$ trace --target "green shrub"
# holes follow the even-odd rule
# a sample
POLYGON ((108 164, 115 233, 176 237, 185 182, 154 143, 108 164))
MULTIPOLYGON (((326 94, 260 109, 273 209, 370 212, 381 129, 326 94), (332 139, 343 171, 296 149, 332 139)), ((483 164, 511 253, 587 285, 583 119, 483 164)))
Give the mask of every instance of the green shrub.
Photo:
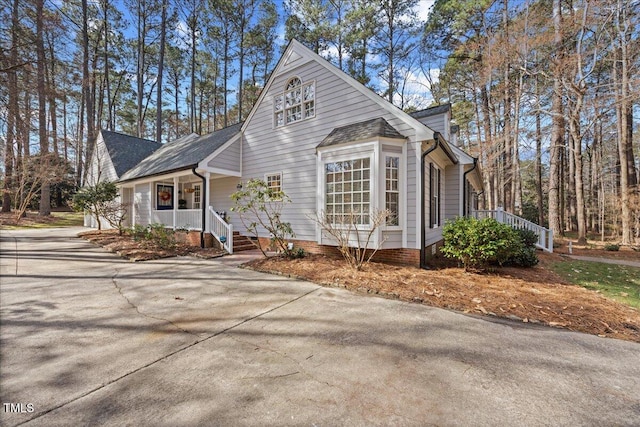
POLYGON ((604 250, 607 251, 619 251, 620 247, 620 245, 614 244, 608 244, 604 246, 604 250))
POLYGON ((147 238, 148 234, 148 229, 147 227, 142 225, 137 224, 130 228, 131 229, 127 232, 133 237, 134 241, 139 241, 147 238))
POLYGON ((525 247, 535 248, 535 246, 538 241, 538 235, 533 231, 523 228, 515 229, 520 239, 520 240, 525 247))
POLYGON ((303 258, 307 255, 306 254, 305 250, 302 248, 294 248, 290 250, 288 249, 284 252, 284 256, 289 259, 296 259, 303 258))
POLYGON ((530 230, 524 229, 515 229, 520 244, 519 247, 509 258, 506 262, 506 264, 522 267, 530 267, 536 265, 539 261, 536 253, 536 249, 535 245, 538 241, 538 237, 536 233, 530 230))
POLYGON ((499 223, 495 219, 489 218, 478 220, 474 218, 460 217, 453 221, 449 221, 443 228, 444 245, 442 251, 445 256, 458 259, 462 263, 466 270, 486 267, 491 264, 503 265, 520 250, 522 244, 516 231, 507 225, 499 223))
POLYGON ((147 238, 152 244, 161 249, 171 249, 175 248, 176 244, 175 234, 173 230, 167 228, 162 224, 150 224, 148 227, 149 232, 147 238))
POLYGON ((172 230, 167 228, 162 224, 151 224, 147 226, 137 224, 129 229, 128 233, 133 237, 134 241, 144 241, 147 245, 162 249, 173 249, 176 245, 175 232, 172 230))

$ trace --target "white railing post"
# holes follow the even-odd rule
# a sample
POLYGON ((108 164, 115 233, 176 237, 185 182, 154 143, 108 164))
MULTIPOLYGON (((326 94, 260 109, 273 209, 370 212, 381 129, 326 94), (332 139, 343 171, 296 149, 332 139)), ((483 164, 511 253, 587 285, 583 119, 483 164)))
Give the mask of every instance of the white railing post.
POLYGON ((501 223, 505 222, 504 221, 503 216, 503 209, 502 207, 498 207, 496 211, 496 220, 501 223))
POLYGON ((172 227, 174 231, 176 229, 177 219, 177 211, 179 204, 179 199, 180 197, 178 189, 179 184, 178 177, 174 177, 173 180, 173 212, 172 227))
POLYGON ((211 227, 210 232, 222 245, 229 254, 233 254, 233 228, 232 224, 226 223, 220 215, 214 210, 212 206, 209 206, 209 213, 210 223, 211 227))
POLYGON ((553 231, 554 230, 550 229, 548 231, 548 251, 551 253, 553 253, 553 231))
MULTIPOLYGON (((202 189, 201 199, 201 203, 205 203, 200 207, 205 206, 211 207, 210 203, 212 187, 211 182, 211 172, 205 172, 205 179, 206 183, 202 189)), ((210 215, 205 215, 205 224, 203 224, 203 231, 209 232, 212 226, 210 218, 210 215)))

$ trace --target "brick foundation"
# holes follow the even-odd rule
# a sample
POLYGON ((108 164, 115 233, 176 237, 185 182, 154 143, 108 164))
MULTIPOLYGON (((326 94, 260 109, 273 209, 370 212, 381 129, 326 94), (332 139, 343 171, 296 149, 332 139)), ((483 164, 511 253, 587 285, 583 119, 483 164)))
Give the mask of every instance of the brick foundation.
MULTIPOLYGON (((420 267, 420 250, 416 249, 400 248, 398 249, 388 249, 378 250, 371 261, 393 264, 420 267)), ((341 258, 342 256, 336 246, 320 245, 313 241, 299 240, 291 240, 295 248, 302 248, 308 253, 324 255, 333 258, 341 258)), ((263 248, 268 248, 270 244, 270 240, 266 238, 259 238, 260 243, 263 248)))
POLYGON ((435 258, 439 258, 443 256, 440 252, 440 250, 444 243, 444 239, 439 241, 433 244, 429 245, 425 248, 425 260, 427 263, 435 258), (435 254, 434 251, 434 245, 435 247, 435 254))

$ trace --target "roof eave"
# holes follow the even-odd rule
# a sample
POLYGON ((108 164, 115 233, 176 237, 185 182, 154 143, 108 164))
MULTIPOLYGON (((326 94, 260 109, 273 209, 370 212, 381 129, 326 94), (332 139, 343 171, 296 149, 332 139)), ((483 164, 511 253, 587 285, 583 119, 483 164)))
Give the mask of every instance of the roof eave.
POLYGON ((180 167, 169 170, 165 170, 153 173, 147 175, 143 175, 130 178, 122 179, 118 180, 117 182, 122 184, 144 179, 151 178, 164 175, 169 175, 177 172, 184 171, 190 171, 194 168, 198 168, 199 164, 195 163, 190 165, 180 167))

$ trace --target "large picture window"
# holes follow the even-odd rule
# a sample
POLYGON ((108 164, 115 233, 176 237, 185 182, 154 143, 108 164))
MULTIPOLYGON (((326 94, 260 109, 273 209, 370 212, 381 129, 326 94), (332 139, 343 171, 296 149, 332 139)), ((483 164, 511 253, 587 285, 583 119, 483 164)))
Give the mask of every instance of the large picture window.
POLYGON ((366 158, 328 163, 325 164, 325 212, 328 221, 334 224, 344 224, 349 221, 349 217, 353 214, 353 223, 360 225, 368 225, 370 220, 370 159, 366 158))
POLYGON ((275 126, 278 127, 298 121, 307 119, 315 116, 315 82, 303 83, 297 76, 288 81, 282 94, 279 94, 274 97, 274 118, 275 126))
POLYGON ((400 158, 393 156, 386 156, 385 161, 385 209, 390 212, 385 224, 391 226, 399 226, 399 170, 400 158))

